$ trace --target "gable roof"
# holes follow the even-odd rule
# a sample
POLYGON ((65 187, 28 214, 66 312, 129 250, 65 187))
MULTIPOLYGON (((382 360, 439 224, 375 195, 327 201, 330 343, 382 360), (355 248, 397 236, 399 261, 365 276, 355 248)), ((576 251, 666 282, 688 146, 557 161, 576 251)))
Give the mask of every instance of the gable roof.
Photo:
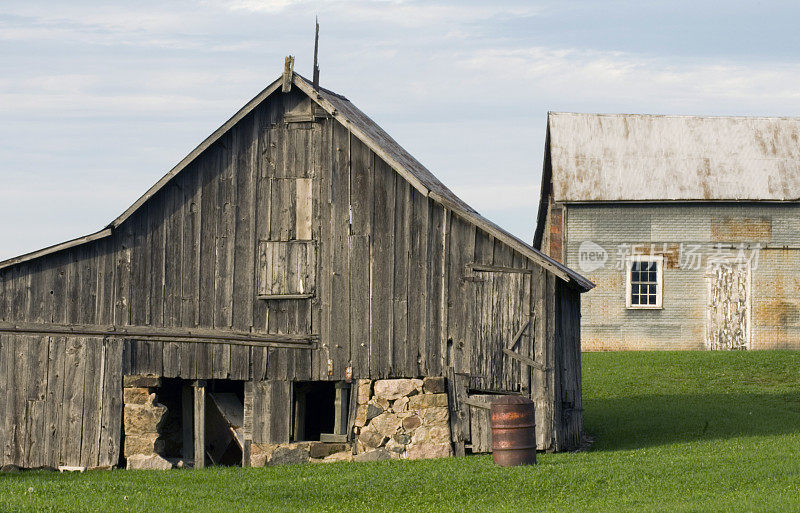
MULTIPOLYGON (((343 96, 323 88, 315 89, 311 83, 297 73, 293 73, 292 84, 302 91, 385 161, 423 195, 441 204, 465 220, 495 237, 582 291, 586 291, 594 287, 593 283, 574 271, 548 257, 482 216, 460 199, 371 119, 343 96)), ((166 174, 143 195, 104 229, 92 234, 0 262, 0 269, 108 236, 172 179, 237 123, 281 87, 282 78, 280 77, 262 91, 199 145, 166 174)))
POLYGON ((671 116, 667 115, 548 113, 549 147, 553 200, 559 202, 642 201, 796 201, 800 199, 800 118, 671 116))

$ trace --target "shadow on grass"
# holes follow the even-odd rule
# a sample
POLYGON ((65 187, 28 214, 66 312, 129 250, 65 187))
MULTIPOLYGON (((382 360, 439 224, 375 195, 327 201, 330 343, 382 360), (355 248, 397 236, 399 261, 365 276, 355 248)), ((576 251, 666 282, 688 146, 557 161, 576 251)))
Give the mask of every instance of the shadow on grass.
POLYGON ((597 398, 585 400, 585 428, 587 433, 596 439, 591 450, 623 450, 702 440, 725 439, 739 437, 777 435, 800 433, 800 390, 796 393, 754 393, 663 395, 658 394, 612 398, 607 399, 597 398))

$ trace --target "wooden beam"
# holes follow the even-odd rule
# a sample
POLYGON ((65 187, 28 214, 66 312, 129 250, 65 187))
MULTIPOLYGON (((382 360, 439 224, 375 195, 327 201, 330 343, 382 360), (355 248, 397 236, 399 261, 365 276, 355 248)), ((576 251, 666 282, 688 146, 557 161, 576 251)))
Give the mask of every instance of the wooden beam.
POLYGON ((468 398, 464 398, 463 400, 462 398, 462 403, 472 407, 489 410, 490 408, 490 404, 484 403, 468 398))
POLYGON ((530 324, 530 320, 525 322, 514 336, 511 342, 508 347, 509 350, 513 350, 522 336, 524 332, 530 324))
POLYGON ((241 345, 248 346, 301 348, 312 349, 319 336, 313 335, 266 334, 239 331, 221 331, 199 328, 178 328, 143 326, 97 325, 77 324, 0 322, 0 333, 18 333, 44 335, 70 335, 74 336, 122 338, 155 341, 241 345))
POLYGON ((468 271, 475 272, 473 271, 488 272, 495 272, 514 273, 529 274, 533 271, 531 269, 517 268, 499 266, 489 265, 474 263, 468 263, 467 266, 468 271))
POLYGON ((256 299, 263 300, 275 300, 298 299, 310 299, 316 296, 314 293, 306 293, 302 294, 259 294, 256 299))
POLYGON ((182 454, 185 461, 189 461, 194 459, 194 445, 193 426, 194 412, 193 391, 191 386, 184 385, 182 389, 182 435, 183 447, 182 454))
POLYGON ((522 363, 529 366, 541 371, 546 371, 550 369, 540 363, 526 356, 517 353, 504 347, 503 352, 512 358, 516 359, 522 363))
POLYGON ((193 383, 194 395, 194 469, 200 469, 204 468, 205 462, 205 402, 206 382, 203 380, 198 380, 193 383))
POLYGON ((563 280, 567 282, 573 281, 568 273, 564 270, 560 268, 558 264, 526 244, 515 237, 507 233, 486 219, 475 213, 466 211, 458 205, 432 190, 429 195, 434 200, 450 209, 457 215, 466 221, 496 238, 507 245, 515 249, 563 280))
POLYGON ((285 58, 285 64, 284 71, 282 77, 282 92, 286 93, 291 91, 293 74, 294 57, 290 55, 285 58))
POLYGON ((344 436, 346 442, 349 407, 349 399, 350 385, 342 381, 335 383, 335 396, 334 429, 334 434, 344 436))

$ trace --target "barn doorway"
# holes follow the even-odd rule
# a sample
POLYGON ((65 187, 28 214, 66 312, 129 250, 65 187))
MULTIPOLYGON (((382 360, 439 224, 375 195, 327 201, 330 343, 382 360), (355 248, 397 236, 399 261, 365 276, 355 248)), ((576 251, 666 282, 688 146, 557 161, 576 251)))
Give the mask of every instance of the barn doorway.
POLYGON ((126 424, 130 433, 125 433, 126 457, 148 451, 161 457, 178 467, 187 466, 202 467, 208 465, 241 466, 244 450, 243 419, 244 415, 244 382, 232 380, 189 380, 174 378, 152 377, 152 386, 127 390, 142 390, 141 394, 127 393, 126 399, 137 400, 138 404, 126 404, 126 412, 132 416, 126 424), (136 424, 137 419, 148 419, 148 432, 142 432, 142 423, 136 424), (140 399, 145 391, 150 394, 150 399, 140 399), (203 447, 201 454, 195 454, 196 447, 203 447), (137 410, 148 410, 137 414, 137 410))
POLYGON ((345 442, 347 435, 347 428, 350 397, 350 384, 343 382, 315 381, 294 382, 293 421, 293 441, 304 441, 345 442))

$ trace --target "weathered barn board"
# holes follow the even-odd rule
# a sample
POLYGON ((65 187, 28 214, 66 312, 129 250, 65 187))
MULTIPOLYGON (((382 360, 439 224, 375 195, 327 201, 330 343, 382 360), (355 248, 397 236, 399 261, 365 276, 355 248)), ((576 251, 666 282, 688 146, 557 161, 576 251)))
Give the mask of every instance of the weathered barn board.
MULTIPOLYGON (((152 376, 176 383, 181 397, 194 384, 194 406, 184 405, 181 417, 203 416, 205 389, 242 382, 246 442, 259 444, 291 441, 294 382, 451 375, 456 413, 451 420, 458 451, 470 441, 469 405, 458 401, 480 392, 532 394, 543 411, 539 447, 552 450, 575 445, 580 408, 579 332, 573 325, 580 293, 592 284, 508 234, 464 204, 374 123, 345 99, 324 89, 314 90, 295 74, 290 92, 281 93, 277 82, 266 89, 102 232, 0 264, 0 404, 7 413, 0 428, 3 465, 108 467, 120 463, 123 376, 152 376), (561 417, 562 396, 572 417, 561 417), (511 344, 516 356, 503 353, 511 344)), ((195 422, 194 442, 203 447, 204 431, 195 422)))
POLYGON ((252 405, 252 412, 245 412, 245 418, 252 417, 251 429, 252 441, 256 443, 284 443, 289 442, 291 428, 290 423, 291 417, 291 391, 290 382, 285 380, 268 380, 266 381, 254 381, 248 382, 245 391, 246 400, 248 405, 252 405))

